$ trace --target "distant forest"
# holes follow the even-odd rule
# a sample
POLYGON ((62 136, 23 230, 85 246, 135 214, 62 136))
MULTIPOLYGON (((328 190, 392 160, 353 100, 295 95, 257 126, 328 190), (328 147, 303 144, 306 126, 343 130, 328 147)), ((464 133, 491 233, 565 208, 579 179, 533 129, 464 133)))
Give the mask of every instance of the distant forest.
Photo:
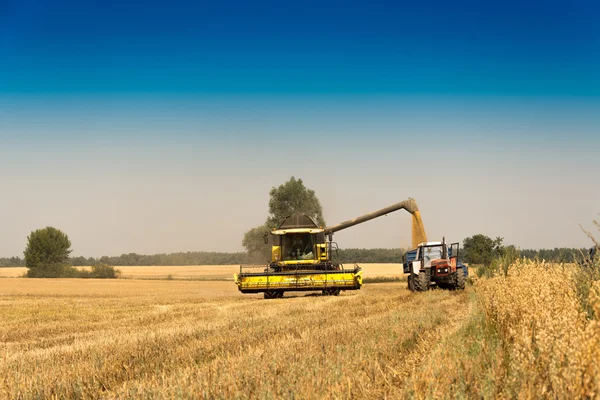
MULTIPOLYGON (((109 257, 105 256, 97 258, 73 257, 68 260, 71 266, 88 266, 102 264, 114 266, 163 266, 186 265, 222 265, 235 264, 262 263, 266 261, 253 258, 245 252, 228 253, 210 252, 183 252, 167 254, 143 255, 132 253, 109 257)), ((338 255, 339 262, 346 263, 396 263, 401 262, 405 249, 340 249, 338 255)), ((553 262, 571 262, 581 259, 581 254, 587 254, 588 249, 565 248, 533 250, 520 250, 521 256, 530 259, 541 259, 553 262)), ((25 266, 24 260, 18 256, 9 258, 0 258, 0 267, 16 267, 25 266)))

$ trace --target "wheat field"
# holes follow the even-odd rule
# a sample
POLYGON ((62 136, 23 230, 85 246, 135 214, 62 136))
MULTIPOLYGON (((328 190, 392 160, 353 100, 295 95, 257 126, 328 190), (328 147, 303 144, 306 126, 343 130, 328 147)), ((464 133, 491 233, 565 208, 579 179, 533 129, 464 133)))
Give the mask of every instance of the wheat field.
POLYGON ((52 398, 78 399, 197 398, 329 398, 342 399, 365 398, 597 398, 600 394, 600 320, 600 277, 571 265, 553 265, 542 262, 516 261, 505 274, 476 280, 463 291, 431 290, 425 293, 409 293, 404 282, 366 283, 361 290, 343 292, 339 297, 290 292, 282 299, 265 300, 259 295, 241 295, 232 281, 143 279, 96 280, 92 279, 0 279, 0 398, 29 399, 52 398))

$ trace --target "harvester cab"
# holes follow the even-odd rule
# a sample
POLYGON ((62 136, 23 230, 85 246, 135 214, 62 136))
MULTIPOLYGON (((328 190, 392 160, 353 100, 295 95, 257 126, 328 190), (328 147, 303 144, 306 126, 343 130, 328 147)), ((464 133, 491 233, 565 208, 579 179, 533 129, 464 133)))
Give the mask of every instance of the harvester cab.
POLYGON ((428 242, 420 243, 417 248, 406 253, 404 257, 404 272, 408 274, 408 288, 412 291, 426 291, 432 286, 449 289, 464 289, 468 271, 467 267, 459 261, 459 243, 446 244, 445 239, 440 242, 428 242))
POLYGON ((289 270, 308 269, 331 270, 338 269, 332 260, 332 255, 337 253, 337 243, 326 240, 325 229, 318 226, 310 217, 300 214, 296 214, 285 219, 279 227, 270 231, 271 257, 269 267, 272 271, 279 272, 289 270))

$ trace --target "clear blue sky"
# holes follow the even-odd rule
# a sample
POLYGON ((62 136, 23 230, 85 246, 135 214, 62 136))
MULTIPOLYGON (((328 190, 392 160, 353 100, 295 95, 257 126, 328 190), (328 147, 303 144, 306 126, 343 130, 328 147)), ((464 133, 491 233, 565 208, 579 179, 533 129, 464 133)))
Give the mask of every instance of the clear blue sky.
MULTIPOLYGON (((30 230, 52 224, 70 234, 76 254, 97 255, 134 251, 148 253, 188 250, 240 250, 243 231, 265 220, 268 189, 295 175, 316 191, 332 224, 410 196, 420 201, 431 237, 444 235, 457 241, 480 231, 523 247, 587 246, 578 224, 588 225, 600 210, 600 190, 594 182, 600 169, 600 3, 593 1, 316 2, 132 2, 0 1, 0 174, 5 195, 0 197, 0 256, 19 255, 30 230)), ((395 247, 409 243, 406 215, 338 234, 341 247, 395 247)))
POLYGON ((0 88, 6 93, 301 93, 380 93, 564 95, 597 96, 600 91, 598 73, 600 62, 598 18, 600 7, 596 1, 451 1, 388 2, 316 1, 291 2, 271 1, 166 2, 96 1, 5 1, 1 3, 0 18, 0 88))

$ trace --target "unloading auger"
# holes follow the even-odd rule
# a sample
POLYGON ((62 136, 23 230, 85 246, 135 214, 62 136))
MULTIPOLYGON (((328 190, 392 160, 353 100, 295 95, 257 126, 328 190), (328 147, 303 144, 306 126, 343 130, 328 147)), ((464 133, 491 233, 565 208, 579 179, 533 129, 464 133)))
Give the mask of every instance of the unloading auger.
POLYGON ((302 214, 289 216, 275 229, 265 236, 266 243, 271 242, 271 261, 266 265, 241 265, 239 274, 234 274, 234 281, 242 293, 264 293, 265 298, 281 298, 286 291, 320 291, 328 295, 338 295, 343 290, 359 290, 362 285, 362 271, 356 264, 351 270, 332 260, 332 254, 337 252, 337 245, 333 240, 334 233, 401 209, 408 211, 412 216, 412 243, 414 248, 427 239, 422 219, 415 200, 409 199, 330 227, 319 227, 312 218, 302 214))

